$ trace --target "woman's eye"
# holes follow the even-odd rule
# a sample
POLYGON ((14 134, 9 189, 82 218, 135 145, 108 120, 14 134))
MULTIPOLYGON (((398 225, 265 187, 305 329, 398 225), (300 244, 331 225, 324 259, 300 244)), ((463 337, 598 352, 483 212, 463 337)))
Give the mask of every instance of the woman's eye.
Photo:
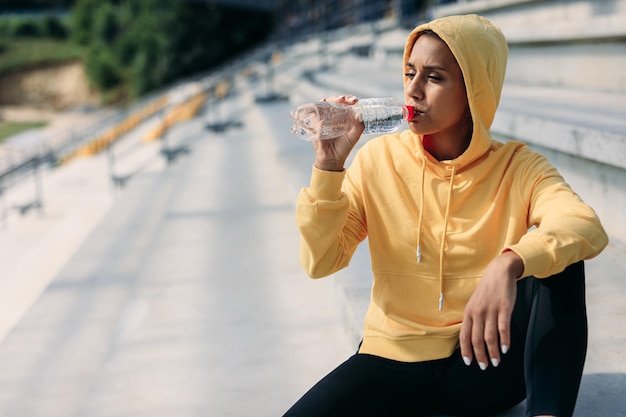
POLYGON ((434 81, 440 81, 443 79, 439 76, 434 74, 431 74, 427 76, 428 79, 434 81))
POLYGON ((404 74, 406 78, 414 78, 415 74, 413 73, 406 73, 404 74))

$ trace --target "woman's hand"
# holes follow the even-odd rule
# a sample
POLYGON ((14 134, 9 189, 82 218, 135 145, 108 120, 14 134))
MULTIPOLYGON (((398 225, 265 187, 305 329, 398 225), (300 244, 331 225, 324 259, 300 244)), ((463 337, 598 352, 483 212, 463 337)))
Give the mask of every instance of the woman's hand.
MULTIPOLYGON (((314 164, 316 168, 328 171, 343 171, 345 163, 352 149, 358 141, 364 130, 364 124, 358 120, 356 115, 351 129, 343 135, 333 139, 313 140, 313 146, 315 153, 315 160, 314 164)), ((354 105, 358 100, 352 96, 339 96, 326 98, 322 100, 337 104, 348 105, 354 105)))
POLYGON ((512 312, 515 304, 517 287, 517 280, 523 272, 524 267, 522 259, 515 253, 511 251, 507 251, 490 262, 485 271, 481 280, 466 306, 460 334, 460 343, 461 353, 466 364, 470 365, 474 357, 482 370, 486 369, 490 360, 492 366, 498 366, 501 359, 500 353, 506 353, 510 345, 510 325, 512 312))

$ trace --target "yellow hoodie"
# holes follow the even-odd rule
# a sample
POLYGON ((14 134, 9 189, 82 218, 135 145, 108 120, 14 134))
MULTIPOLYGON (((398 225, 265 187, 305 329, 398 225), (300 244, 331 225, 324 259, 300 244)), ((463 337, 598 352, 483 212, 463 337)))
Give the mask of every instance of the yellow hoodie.
POLYGON ((368 237, 374 280, 360 352, 408 362, 431 360, 450 356, 458 346, 458 336, 465 306, 489 262, 505 250, 515 251, 524 261, 524 276, 549 277, 577 261, 595 256, 607 245, 608 239, 594 211, 579 198, 545 158, 518 142, 499 143, 491 138, 489 130, 496 111, 504 78, 508 49, 501 31, 485 19, 475 15, 443 18, 418 27, 409 35, 404 56, 405 65, 415 41, 423 30, 432 30, 448 45, 463 72, 473 121, 473 135, 468 149, 455 160, 437 161, 424 150, 420 137, 410 131, 382 136, 368 142, 356 153, 354 161, 346 172, 327 172, 313 168, 310 187, 302 190, 298 196, 296 217, 301 233, 301 263, 311 277, 323 277, 346 267, 358 244, 368 237))

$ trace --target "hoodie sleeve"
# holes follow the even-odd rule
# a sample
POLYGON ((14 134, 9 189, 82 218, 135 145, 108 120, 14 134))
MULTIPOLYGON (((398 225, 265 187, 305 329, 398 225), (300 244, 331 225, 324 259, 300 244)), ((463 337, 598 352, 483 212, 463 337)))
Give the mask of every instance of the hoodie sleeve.
POLYGON ((296 206, 296 221, 301 234, 300 253, 300 261, 306 272, 313 278, 325 277, 347 266, 358 244, 365 238, 366 232, 364 226, 351 209, 350 199, 342 189, 345 172, 333 172, 323 171, 313 167, 310 187, 302 189, 298 196, 296 206))
POLYGON ((580 197, 574 193, 558 172, 543 156, 533 153, 520 173, 520 178, 528 178, 528 181, 520 181, 522 194, 529 202, 528 225, 531 229, 518 243, 506 248, 515 252, 523 259, 525 267, 524 276, 532 276, 544 278, 560 272, 569 265, 578 261, 592 258, 599 254, 608 244, 608 237, 593 209, 584 203, 580 197))

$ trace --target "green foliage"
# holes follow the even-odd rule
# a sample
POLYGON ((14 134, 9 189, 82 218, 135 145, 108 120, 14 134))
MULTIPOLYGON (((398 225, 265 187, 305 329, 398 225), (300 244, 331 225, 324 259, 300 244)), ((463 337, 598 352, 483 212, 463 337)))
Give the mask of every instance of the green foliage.
POLYGON ((139 47, 136 40, 132 34, 127 32, 118 39, 114 46, 114 53, 120 65, 124 67, 129 67, 132 65, 133 61, 137 55, 139 47))
POLYGON ((129 69, 128 78, 131 91, 138 96, 157 88, 165 83, 171 57, 170 51, 170 34, 168 30, 172 25, 173 17, 171 11, 174 6, 175 0, 140 0, 132 11, 134 17, 125 27, 125 31, 120 34, 119 43, 122 47, 118 50, 118 62, 123 65, 127 65, 129 69))
POLYGON ((21 11, 32 9, 43 9, 52 7, 59 8, 63 8, 71 6, 74 2, 74 0, 4 0, 0 0, 0 5, 4 11, 10 11, 14 10, 21 11))
POLYGON ((76 0, 72 13, 72 38, 77 42, 87 45, 91 52, 87 55, 88 74, 97 86, 105 88, 123 83, 136 95, 141 95, 178 79, 208 70, 244 49, 254 45, 268 35, 272 27, 272 16, 219 6, 212 2, 165 0, 76 0))
MULTIPOLYGON (((24 16, 0 17, 0 75, 20 68, 79 59, 84 60, 88 76, 93 84, 104 91, 112 89, 118 91, 113 96, 130 92, 134 95, 141 95, 182 78, 207 71, 265 38, 272 30, 272 16, 221 6, 211 1, 153 0, 55 0, 58 5, 73 5, 68 19, 52 15, 40 17, 24 16)), ((23 7, 38 7, 50 4, 48 0, 17 0, 7 2, 7 10, 23 7)))
POLYGON ((86 74, 97 87, 103 90, 109 90, 119 85, 122 80, 121 74, 115 59, 113 55, 109 49, 103 46, 97 46, 89 50, 86 59, 86 74))
POLYGON ((16 37, 33 38, 42 37, 42 32, 41 27, 38 22, 33 19, 16 19, 13 28, 12 32, 12 36, 16 37))
POLYGON ((11 33, 11 24, 9 20, 7 19, 0 19, 0 37, 5 38, 9 37, 11 33))
POLYGON ((119 31, 118 17, 116 11, 112 5, 108 3, 104 3, 98 8, 98 12, 94 19, 93 36, 96 42, 100 41, 108 45, 112 44, 118 35, 119 31))
POLYGON ((65 24, 57 17, 52 15, 46 15, 43 20, 42 25, 42 31, 44 36, 55 39, 65 39, 68 37, 69 31, 65 24))
POLYGON ((0 36, 7 38, 42 38, 63 39, 67 37, 68 29, 62 20, 55 16, 51 15, 46 15, 41 18, 26 16, 14 16, 0 19, 0 36))
POLYGON ((78 0, 72 10, 71 23, 71 30, 72 38, 79 44, 87 45, 92 40, 92 31, 95 17, 97 12, 98 4, 98 0, 78 0))

